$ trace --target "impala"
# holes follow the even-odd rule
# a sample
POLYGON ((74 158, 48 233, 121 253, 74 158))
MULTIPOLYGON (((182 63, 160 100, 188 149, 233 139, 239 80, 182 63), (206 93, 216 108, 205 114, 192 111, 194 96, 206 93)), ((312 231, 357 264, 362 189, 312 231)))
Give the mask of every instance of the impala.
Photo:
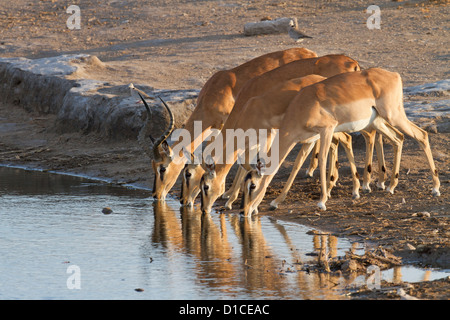
MULTIPOLYGON (((249 79, 293 61, 306 58, 318 57, 315 53, 305 48, 294 48, 263 55, 232 69, 217 72, 206 82, 199 94, 196 107, 186 123, 184 128, 189 132, 192 137, 189 145, 191 149, 195 149, 204 139, 203 132, 209 128, 221 128, 233 108, 236 96, 242 87, 249 79), (194 121, 201 121, 203 133, 194 137, 194 121)), ((149 136, 149 122, 151 117, 148 117, 146 123, 141 130, 138 139, 140 144, 152 160, 152 166, 155 176, 152 195, 155 199, 163 200, 174 184, 184 166, 185 159, 182 153, 174 155, 166 140, 170 136, 171 130, 167 131, 155 141, 149 136), (175 157, 183 157, 181 161, 173 161, 175 157)), ((175 142, 173 146, 180 142, 175 142)))
MULTIPOLYGON (((326 210, 326 202, 328 197, 326 182, 326 160, 334 132, 353 132, 363 130, 375 130, 387 137, 394 147, 394 164, 390 184, 387 190, 393 193, 398 181, 400 163, 403 140, 403 132, 416 140, 425 153, 432 174, 433 186, 432 193, 435 197, 440 195, 439 189, 440 183, 432 155, 427 132, 417 126, 408 120, 403 105, 402 81, 400 75, 396 73, 377 68, 372 68, 363 71, 341 74, 304 88, 298 94, 291 102, 280 125, 279 136, 279 145, 271 147, 277 147, 280 155, 279 167, 291 149, 298 143, 306 144, 310 149, 315 140, 320 139, 319 163, 321 192, 320 200, 318 204, 320 209, 326 210)), ((274 174, 264 175, 264 163, 259 163, 256 168, 247 175, 243 189, 242 209, 245 216, 256 211, 274 174)))
MULTIPOLYGON (((272 119, 266 118, 262 118, 265 112, 272 113, 276 113, 276 111, 271 111, 272 103, 260 104, 260 108, 256 108, 252 114, 243 115, 243 111, 249 99, 263 94, 271 90, 275 86, 288 80, 313 74, 317 75, 316 80, 335 75, 340 73, 360 70, 358 62, 344 55, 327 55, 322 57, 298 60, 285 65, 263 74, 248 81, 243 87, 237 97, 234 107, 222 129, 223 132, 229 129, 236 129, 236 122, 241 119, 249 120, 249 124, 254 123, 254 128, 259 128, 258 121, 264 119, 275 122, 281 120, 283 109, 280 109, 279 114, 272 119)), ((192 205, 196 196, 200 191, 200 181, 204 171, 203 167, 197 163, 187 165, 184 171, 182 186, 182 201, 186 204, 192 205)), ((203 196, 203 201, 213 204, 219 195, 223 194, 225 186, 225 178, 231 167, 232 166, 226 165, 227 169, 223 176, 208 193, 208 197, 203 196), (206 199, 210 197, 211 201, 206 199)), ((228 208, 234 200, 234 196, 239 190, 239 182, 246 170, 239 169, 235 179, 234 185, 228 194, 231 195, 230 200, 227 204, 228 208)), ((270 128, 265 126, 264 126, 261 128, 270 128)), ((253 128, 248 125, 247 128, 253 128)), ((210 207, 209 204, 204 207, 210 207)))
MULTIPOLYGON (((264 129, 268 130, 280 128, 281 122, 288 106, 302 88, 321 81, 327 78, 316 75, 311 75, 289 80, 274 87, 262 95, 250 99, 241 113, 241 118, 235 126, 246 131, 250 129, 264 129)), ((240 148, 234 148, 234 143, 231 145, 222 143, 222 151, 218 154, 225 154, 230 158, 218 163, 205 163, 206 172, 202 177, 200 182, 201 206, 202 211, 209 213, 214 202, 223 190, 224 182, 227 174, 243 149, 249 149, 249 145, 244 145, 240 148), (228 153, 231 148, 232 154, 228 153)), ((343 132, 334 134, 331 146, 335 156, 330 158, 330 167, 327 179, 329 194, 337 178, 337 167, 336 163, 337 147, 341 141, 349 160, 353 183, 353 189, 352 194, 354 199, 359 199, 359 181, 352 149, 351 136, 343 132)), ((305 159, 311 151, 315 143, 303 146, 298 155, 289 178, 277 200, 272 203, 272 207, 276 208, 286 195, 305 159)), ((250 168, 243 168, 233 182, 240 186, 250 168)), ((234 130, 222 130, 222 141, 228 142, 233 140, 234 130)), ((231 209, 231 205, 238 196, 239 186, 236 193, 232 194, 226 204, 226 208, 231 209)), ((270 147, 271 142, 266 145, 260 146, 259 150, 270 147)), ((250 155, 245 155, 250 159, 250 155)))

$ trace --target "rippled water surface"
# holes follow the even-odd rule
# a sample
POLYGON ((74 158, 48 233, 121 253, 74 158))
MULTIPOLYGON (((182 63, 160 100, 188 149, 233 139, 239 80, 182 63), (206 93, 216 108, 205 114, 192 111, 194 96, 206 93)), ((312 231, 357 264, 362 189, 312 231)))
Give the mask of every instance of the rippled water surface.
MULTIPOLYGON (((235 214, 219 214, 203 215, 198 211, 187 211, 179 208, 178 201, 152 202, 148 191, 123 188, 88 179, 10 168, 0 167, 0 299, 261 299, 340 299, 343 287, 364 279, 345 279, 300 271, 305 263, 314 259, 314 254, 321 247, 326 248, 331 255, 341 255, 351 247, 363 249, 361 245, 333 237, 307 234, 309 228, 296 224, 273 220, 263 216, 250 219, 243 218, 235 214), (114 213, 102 214, 104 207, 110 207, 114 213)), ((444 271, 424 270, 411 267, 402 267, 383 272, 383 277, 393 280, 415 281, 436 279, 448 275, 444 271)))

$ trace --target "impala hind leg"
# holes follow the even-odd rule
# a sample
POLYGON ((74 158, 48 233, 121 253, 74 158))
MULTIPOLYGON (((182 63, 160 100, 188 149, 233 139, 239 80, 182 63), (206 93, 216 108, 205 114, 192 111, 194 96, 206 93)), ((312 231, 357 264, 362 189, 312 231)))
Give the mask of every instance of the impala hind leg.
POLYGON ((433 184, 432 193, 435 196, 440 196, 440 183, 437 170, 435 166, 429 142, 428 133, 407 119, 403 121, 395 121, 393 124, 403 132, 411 137, 417 141, 422 149, 425 153, 432 175, 433 184))
POLYGON ((311 143, 304 143, 301 149, 298 154, 293 167, 290 175, 284 186, 282 191, 280 195, 274 200, 270 204, 271 209, 276 209, 280 203, 284 201, 286 197, 288 192, 292 185, 298 172, 301 168, 308 155, 309 155, 318 141, 311 143))

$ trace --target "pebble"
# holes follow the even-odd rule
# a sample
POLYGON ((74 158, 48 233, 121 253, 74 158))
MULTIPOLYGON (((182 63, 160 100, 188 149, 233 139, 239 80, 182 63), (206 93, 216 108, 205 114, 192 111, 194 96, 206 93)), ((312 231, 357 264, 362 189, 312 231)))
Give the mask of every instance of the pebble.
POLYGON ((102 209, 102 213, 106 215, 107 214, 111 214, 113 211, 111 208, 107 207, 106 207, 102 209))
POLYGON ((423 211, 425 212, 420 212, 412 214, 413 217, 431 217, 431 214, 429 212, 423 211))
POLYGON ((404 247, 404 249, 409 250, 416 250, 416 248, 412 245, 408 243, 406 243, 404 247))

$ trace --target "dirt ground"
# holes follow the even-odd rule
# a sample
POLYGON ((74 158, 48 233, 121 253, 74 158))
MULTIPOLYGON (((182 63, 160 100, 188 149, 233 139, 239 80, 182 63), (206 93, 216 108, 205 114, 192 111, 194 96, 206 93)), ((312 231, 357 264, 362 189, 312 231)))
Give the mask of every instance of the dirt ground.
MULTIPOLYGON (((381 11, 381 30, 369 30, 366 26, 368 3, 364 1, 280 1, 274 0, 252 1, 112 1, 79 0, 71 2, 81 7, 81 30, 69 30, 65 24, 70 14, 66 13, 66 2, 52 0, 0 2, 0 56, 37 58, 69 53, 86 53, 97 56, 111 68, 105 73, 93 72, 84 76, 121 84, 140 83, 163 89, 199 89, 212 74, 219 70, 235 66, 264 53, 288 48, 297 45, 285 34, 247 37, 243 35, 243 24, 267 18, 297 17, 301 29, 314 38, 305 40, 301 45, 319 54, 343 53, 358 60, 362 67, 381 67, 401 73, 405 87, 449 78, 449 1, 378 1, 381 11)), ((276 211, 270 211, 268 204, 280 192, 295 159, 297 148, 293 151, 272 183, 260 208, 260 213, 308 225, 335 234, 377 244, 403 258, 405 262, 414 261, 426 265, 450 268, 449 192, 450 170, 450 134, 430 131, 429 136, 435 162, 440 173, 441 197, 431 197, 431 177, 424 154, 413 140, 407 137, 404 145, 399 184, 394 195, 376 189, 374 183, 370 194, 361 194, 361 200, 352 201, 350 171, 344 153, 340 152, 340 177, 324 212, 317 210, 316 205, 319 195, 318 172, 310 179, 302 179, 302 169, 286 200, 276 211)), ((28 113, 11 105, 0 104, 0 163, 26 166, 98 177, 120 184, 133 184, 148 188, 152 186, 153 175, 148 161, 134 140, 105 141, 95 134, 61 133, 54 130, 56 115, 28 113)), ((415 283, 409 294, 422 299, 448 299, 450 295, 450 280, 415 283)), ((365 148, 363 138, 354 135, 354 150, 361 177, 365 148)), ((390 294, 370 292, 353 297, 364 299, 395 299, 401 297, 390 294)), ((392 148, 386 142, 385 147, 388 171, 392 162, 392 148)), ((178 183, 170 193, 175 197, 179 194, 178 183)), ((431 101, 440 97, 420 97, 431 101)), ((228 181, 231 185, 232 170, 228 181)), ((218 208, 225 203, 218 201, 218 208)), ((376 177, 376 155, 374 167, 376 177)))

